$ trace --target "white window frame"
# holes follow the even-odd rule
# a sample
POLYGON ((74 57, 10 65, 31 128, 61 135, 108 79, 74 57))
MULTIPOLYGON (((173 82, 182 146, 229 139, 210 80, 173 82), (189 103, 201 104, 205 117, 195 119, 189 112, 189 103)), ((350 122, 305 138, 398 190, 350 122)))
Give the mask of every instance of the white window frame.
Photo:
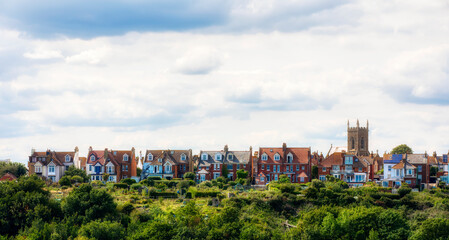
POLYGON ((186 156, 183 152, 183 154, 181 154, 181 161, 186 161, 186 156))
POLYGON ((265 152, 264 155, 263 153, 261 158, 263 161, 267 161, 268 160, 268 156, 265 152))
POLYGON ((97 158, 93 155, 91 155, 90 160, 91 161, 95 161, 96 159, 97 158))
POLYGON ((220 153, 216 153, 215 156, 215 160, 217 161, 221 161, 222 159, 222 154, 220 153))
POLYGON ((65 157, 65 161, 68 162, 70 162, 71 156, 70 155, 66 155, 65 157))
POLYGON ((293 161, 293 155, 294 154, 290 153, 287 155, 287 163, 292 163, 293 161))
POLYGON ((49 165, 48 168, 48 172, 51 173, 55 173, 55 166, 53 165, 49 165), (50 170, 53 169, 53 171, 50 170))
POLYGON ((228 154, 227 159, 228 157, 228 161, 234 160, 233 159, 233 154, 228 154))
POLYGON ((42 169, 41 166, 35 166, 35 173, 42 173, 42 169))
POLYGON ((204 153, 201 155, 201 160, 208 160, 208 154, 204 153))
POLYGON ((129 159, 129 157, 126 153, 123 157, 123 161, 128 161, 129 159))
POLYGON ((114 173, 113 170, 113 166, 107 166, 107 173, 109 174, 114 173))
POLYGON ((277 161, 281 160, 280 159, 280 154, 276 153, 274 156, 274 160, 277 161))
POLYGON ((150 152, 147 157, 147 160, 152 161, 153 161, 153 156, 150 152))

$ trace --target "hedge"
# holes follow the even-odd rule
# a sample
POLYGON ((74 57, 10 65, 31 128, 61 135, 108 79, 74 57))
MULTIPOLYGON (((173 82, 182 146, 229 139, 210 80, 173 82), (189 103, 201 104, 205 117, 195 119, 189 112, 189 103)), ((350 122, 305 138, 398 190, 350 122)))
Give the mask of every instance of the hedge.
POLYGON ((221 193, 219 192, 211 192, 213 191, 203 192, 199 191, 195 193, 195 197, 216 197, 221 193))
POLYGON ((150 191, 149 195, 152 197, 178 197, 178 194, 174 192, 160 192, 150 191))
POLYGON ((127 189, 128 188, 128 184, 124 183, 115 183, 114 186, 114 188, 120 188, 127 189))
POLYGON ((146 178, 149 180, 162 180, 160 177, 152 176, 146 178))

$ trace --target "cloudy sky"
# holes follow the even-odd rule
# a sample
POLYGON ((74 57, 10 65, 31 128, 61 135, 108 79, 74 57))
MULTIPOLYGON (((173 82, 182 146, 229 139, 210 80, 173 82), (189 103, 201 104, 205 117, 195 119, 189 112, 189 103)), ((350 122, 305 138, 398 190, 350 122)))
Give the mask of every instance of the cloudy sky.
POLYGON ((363 126, 369 118, 370 134, 370 150, 384 152, 404 142, 418 152, 448 153, 449 147, 449 2, 445 0, 426 1, 414 0, 357 1, 313 0, 233 0, 225 1, 211 0, 91 1, 83 0, 51 1, 0 0, 0 159, 10 158, 15 161, 26 162, 31 149, 71 150, 78 145, 82 155, 87 154, 87 147, 122 149, 134 147, 138 150, 156 148, 220 149, 227 143, 231 149, 240 150, 262 146, 280 146, 285 141, 289 146, 312 147, 313 151, 326 153, 331 145, 345 146, 347 119, 353 126, 358 118, 363 126))

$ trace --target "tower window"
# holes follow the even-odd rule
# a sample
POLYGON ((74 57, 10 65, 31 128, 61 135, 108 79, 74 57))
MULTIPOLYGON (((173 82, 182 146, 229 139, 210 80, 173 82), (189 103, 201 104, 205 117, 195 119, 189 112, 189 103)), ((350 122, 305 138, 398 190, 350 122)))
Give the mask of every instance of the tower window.
POLYGON ((363 136, 361 139, 361 149, 364 149, 365 142, 363 136))
POLYGON ((353 136, 351 139, 351 149, 355 149, 355 142, 353 136))

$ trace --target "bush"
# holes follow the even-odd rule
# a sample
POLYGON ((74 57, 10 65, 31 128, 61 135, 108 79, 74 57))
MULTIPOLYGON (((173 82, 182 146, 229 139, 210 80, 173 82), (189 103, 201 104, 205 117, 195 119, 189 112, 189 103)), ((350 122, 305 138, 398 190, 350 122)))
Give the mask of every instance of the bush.
POLYGON ((128 215, 135 209, 132 203, 128 202, 127 202, 122 205, 118 206, 118 210, 123 213, 128 215))
POLYGON ((115 188, 127 189, 128 188, 128 184, 124 183, 115 183, 114 185, 114 189, 115 188))
POLYGON ((76 175, 71 177, 71 182, 74 183, 83 183, 84 181, 83 177, 76 175))
POLYGON ((112 239, 123 239, 125 236, 125 231, 123 227, 120 223, 114 222, 105 221, 103 222, 98 221, 94 221, 89 223, 82 226, 78 233, 80 237, 81 236, 90 239, 107 240, 112 239))
POLYGON ((131 178, 125 178, 127 179, 123 179, 119 182, 122 183, 126 183, 127 185, 131 185, 137 182, 133 179, 131 178))
POLYGON ((402 199, 402 197, 403 197, 411 192, 411 188, 410 188, 406 186, 402 186, 398 189, 398 193, 402 199))
POLYGON ((94 180, 96 181, 92 181, 91 184, 94 186, 102 186, 106 185, 102 182, 98 180, 94 180))
POLYGON ((196 191, 195 197, 215 197, 220 196, 218 195, 222 192, 217 192, 213 191, 215 192, 210 191, 204 192, 198 191, 197 193, 196 191))
POLYGON ((163 180, 159 177, 153 176, 151 176, 146 179, 150 180, 163 180))
POLYGON ((142 187, 142 185, 138 183, 135 183, 130 186, 132 188, 130 189, 137 190, 142 187))
POLYGON ((181 181, 177 184, 177 188, 182 189, 188 189, 190 186, 190 182, 188 181, 181 181))
POLYGON ((69 177, 67 176, 63 176, 59 181, 59 185, 62 186, 71 186, 71 181, 69 177))
POLYGON ((188 172, 184 174, 184 179, 187 179, 194 180, 196 176, 193 172, 188 172))
POLYGON ((209 188, 213 186, 212 182, 210 181, 203 181, 205 182, 201 182, 199 185, 200 188, 209 188))

